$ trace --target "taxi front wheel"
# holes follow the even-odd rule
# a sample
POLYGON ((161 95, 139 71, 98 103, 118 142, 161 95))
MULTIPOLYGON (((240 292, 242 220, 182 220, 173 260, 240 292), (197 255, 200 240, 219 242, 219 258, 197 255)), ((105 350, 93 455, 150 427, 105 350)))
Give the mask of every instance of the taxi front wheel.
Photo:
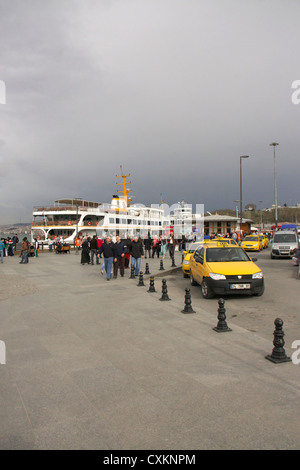
POLYGON ((213 297, 213 293, 210 288, 206 280, 204 278, 201 285, 201 291, 202 295, 205 299, 209 299, 213 297))

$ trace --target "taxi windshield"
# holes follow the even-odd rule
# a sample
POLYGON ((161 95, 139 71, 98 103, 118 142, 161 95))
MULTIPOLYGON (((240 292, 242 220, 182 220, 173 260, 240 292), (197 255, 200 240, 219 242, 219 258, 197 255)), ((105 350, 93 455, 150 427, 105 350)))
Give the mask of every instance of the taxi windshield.
POLYGON ((188 253, 192 253, 199 247, 199 243, 197 244, 191 244, 188 249, 188 253))
POLYGON ((245 241, 258 241, 258 237, 256 236, 246 236, 244 240, 245 241))
POLYGON ((234 262, 249 261, 250 259, 243 249, 239 247, 232 247, 228 248, 222 247, 224 248, 207 248, 206 253, 206 262, 234 262))

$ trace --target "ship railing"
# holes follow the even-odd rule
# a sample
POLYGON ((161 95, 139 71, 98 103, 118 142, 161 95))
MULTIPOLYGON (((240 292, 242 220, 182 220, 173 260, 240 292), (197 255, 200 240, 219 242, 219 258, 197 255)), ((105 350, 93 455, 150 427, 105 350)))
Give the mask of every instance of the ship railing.
POLYGON ((73 228, 77 226, 80 227, 88 227, 92 226, 95 227, 99 225, 101 225, 101 220, 100 222, 94 221, 85 221, 80 224, 73 221, 57 221, 53 222, 49 221, 47 222, 41 221, 39 222, 34 222, 32 223, 32 227, 43 227, 60 226, 73 227, 73 228))
POLYGON ((33 221, 32 223, 32 227, 45 226, 56 226, 63 225, 72 226, 77 225, 77 222, 75 221, 66 220, 56 221, 46 221, 43 220, 39 221, 33 221))
POLYGON ((99 208, 86 207, 82 206, 55 206, 39 207, 35 207, 33 208, 33 212, 39 212, 43 213, 48 212, 64 212, 68 211, 75 212, 83 212, 96 213, 103 210, 104 205, 99 205, 99 208))
POLYGON ((33 210, 35 212, 43 212, 60 211, 76 211, 78 207, 74 206, 48 206, 46 207, 34 207, 33 210))

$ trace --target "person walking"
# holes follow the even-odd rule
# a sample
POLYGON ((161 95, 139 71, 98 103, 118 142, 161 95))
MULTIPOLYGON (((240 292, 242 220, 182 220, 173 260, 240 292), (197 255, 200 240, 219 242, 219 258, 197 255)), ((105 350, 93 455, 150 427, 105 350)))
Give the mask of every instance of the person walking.
POLYGON ((76 251, 76 255, 80 254, 79 253, 79 252, 81 245, 81 241, 79 236, 77 234, 75 241, 76 251))
POLYGON ((160 238, 160 253, 163 259, 165 259, 167 248, 167 243, 165 238, 161 235, 160 238))
POLYGON ((27 237, 24 237, 22 242, 21 253, 21 259, 20 264, 26 264, 28 263, 29 247, 29 243, 27 237))
MULTIPOLYGON (((97 249, 99 254, 99 251, 103 243, 103 240, 101 238, 97 238, 97 249)), ((97 264, 101 263, 99 261, 98 255, 97 257, 97 264)), ((100 258, 102 258, 102 256, 100 253, 100 258)))
POLYGON ((90 250, 88 240, 85 238, 83 241, 82 246, 81 259, 81 263, 82 265, 89 264, 90 262, 90 250))
POLYGON ((97 255, 98 248, 96 236, 95 234, 92 239, 90 241, 90 246, 91 260, 91 264, 94 265, 94 257, 96 257, 96 261, 98 265, 99 263, 99 261, 97 255))
POLYGON ((129 269, 130 257, 131 257, 130 252, 131 239, 130 238, 128 234, 126 241, 124 242, 125 246, 125 269, 129 269))
POLYGON ((135 273, 134 271, 135 276, 138 276, 140 271, 141 258, 144 258, 144 252, 143 245, 141 241, 138 236, 135 236, 133 240, 131 241, 130 245, 131 263, 131 267, 135 267, 135 273))
POLYGON ((0 242, 0 254, 1 262, 3 265, 3 259, 4 257, 5 245, 3 237, 0 242))
POLYGON ((156 253, 158 258, 159 258, 159 248, 160 246, 158 236, 156 235, 153 241, 152 246, 152 257, 153 259, 156 253))
POLYGON ((118 274, 118 270, 120 267, 120 273, 121 277, 124 277, 125 259, 126 247, 125 242, 121 240, 119 236, 117 234, 116 238, 115 249, 115 256, 113 266, 113 276, 116 280, 118 274))
POLYGON ((13 252, 14 254, 16 250, 16 246, 19 241, 17 234, 15 234, 12 239, 13 243, 13 252))
POLYGON ((175 265, 175 257, 174 259, 175 253, 175 243, 174 234, 175 233, 171 232, 170 237, 168 241, 168 248, 170 257, 172 261, 172 265, 175 265))
POLYGON ((13 242, 11 238, 12 237, 8 237, 7 242, 7 256, 14 256, 13 249, 13 242))
POLYGON ((148 235, 144 240, 145 259, 147 259, 147 254, 150 260, 151 257, 151 251, 152 241, 150 236, 148 235))
MULTIPOLYGON (((100 257, 103 252, 104 260, 104 264, 106 273, 106 277, 107 281, 110 281, 113 264, 113 262, 116 257, 116 253, 115 246, 110 236, 107 236, 106 239, 102 245, 97 256, 100 257)), ((102 268, 101 271, 102 273, 102 268)))
POLYGON ((39 243, 36 237, 34 240, 34 256, 37 257, 38 257, 38 253, 39 243))

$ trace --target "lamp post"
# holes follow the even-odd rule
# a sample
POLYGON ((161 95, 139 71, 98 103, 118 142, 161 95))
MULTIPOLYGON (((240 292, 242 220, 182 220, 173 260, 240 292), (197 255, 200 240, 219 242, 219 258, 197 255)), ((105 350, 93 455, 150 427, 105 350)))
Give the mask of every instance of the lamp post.
POLYGON ((250 157, 247 155, 242 155, 244 156, 240 156, 240 236, 242 236, 242 159, 245 159, 250 157))
POLYGON ((260 207, 260 230, 262 233, 262 209, 261 205, 263 201, 259 201, 260 207))
POLYGON ((274 188, 275 206, 275 228, 277 231, 278 221, 278 209, 277 196, 277 192, 276 173, 276 168, 275 151, 275 147, 280 144, 273 142, 272 143, 268 145, 273 146, 273 150, 274 166, 274 188))

